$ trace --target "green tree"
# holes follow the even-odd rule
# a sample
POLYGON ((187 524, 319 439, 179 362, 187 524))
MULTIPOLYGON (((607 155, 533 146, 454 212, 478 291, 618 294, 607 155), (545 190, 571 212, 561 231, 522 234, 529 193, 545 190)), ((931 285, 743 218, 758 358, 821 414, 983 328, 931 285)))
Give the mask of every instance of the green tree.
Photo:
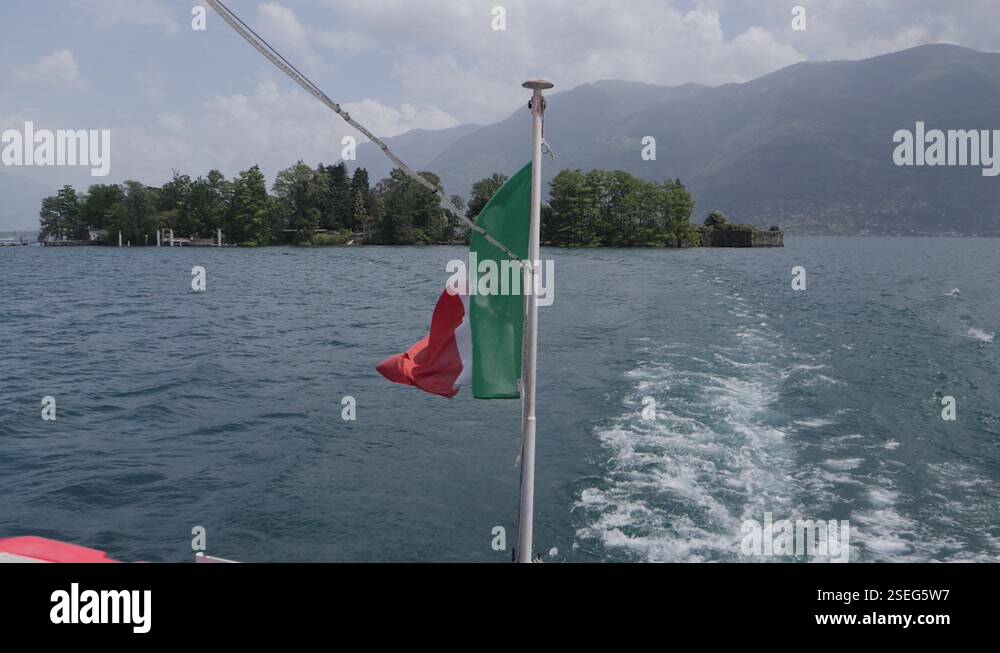
POLYGON ((347 166, 343 161, 333 166, 329 166, 324 169, 327 183, 327 204, 324 208, 323 213, 322 228, 333 230, 345 227, 352 228, 352 217, 354 206, 354 196, 351 191, 351 181, 347 166))
POLYGON ((207 176, 205 182, 209 192, 210 201, 205 215, 205 219, 199 222, 196 227, 199 234, 214 236, 216 231, 224 227, 226 217, 231 200, 232 192, 232 185, 219 170, 211 170, 207 176))
MULTIPOLYGON (((447 227, 447 232, 442 240, 444 242, 458 242, 469 243, 470 231, 466 223, 463 221, 462 216, 456 215, 449 207, 446 212, 448 226, 447 227)), ((455 208, 461 212, 465 212, 467 208, 464 200, 460 195, 454 194, 450 197, 450 202, 455 208)))
POLYGON ((192 186, 192 179, 187 175, 183 175, 175 170, 172 175, 172 179, 162 186, 158 195, 157 206, 160 220, 164 227, 172 229, 179 235, 192 233, 192 226, 186 215, 190 209, 192 186))
POLYGON ((541 206, 540 217, 540 239, 543 244, 554 244, 552 236, 553 212, 550 204, 543 203, 541 206))
POLYGON ((474 221, 475 219, 500 188, 506 183, 508 177, 502 174, 494 173, 493 175, 475 182, 472 188, 471 196, 466 213, 467 218, 474 221))
MULTIPOLYGON (((396 245, 428 244, 442 239, 447 225, 437 194, 428 190, 400 169, 393 169, 389 178, 380 182, 378 191, 384 203, 381 218, 377 224, 374 237, 375 242, 383 244, 396 245)), ((426 171, 419 174, 436 186, 439 182, 439 177, 426 171)))
POLYGON ((381 225, 385 215, 385 205, 383 196, 373 190, 371 195, 372 199, 372 211, 370 219, 370 225, 364 241, 369 244, 379 244, 378 233, 379 226, 381 225))
MULTIPOLYGON (((412 224, 419 233, 414 235, 415 243, 443 242, 447 240, 449 223, 447 214, 441 204, 440 197, 434 192, 427 190, 422 184, 414 183, 410 190, 410 201, 412 205, 412 224)), ((440 179, 436 174, 426 171, 422 171, 417 174, 428 180, 433 186, 440 187, 440 179)))
POLYGON ((359 190, 355 196, 355 204, 353 214, 354 229, 360 230, 363 235, 363 239, 367 242, 369 240, 372 226, 371 216, 369 215, 364 194, 359 190))
POLYGON ((262 245, 271 244, 277 240, 278 234, 273 233, 273 214, 276 208, 272 199, 268 194, 266 180, 260 168, 256 165, 242 172, 233 180, 231 196, 225 222, 224 231, 228 241, 234 243, 252 243, 262 245))
POLYGON ((223 228, 231 200, 232 185, 219 170, 211 170, 206 177, 198 177, 195 181, 191 182, 175 229, 188 236, 214 237, 217 229, 223 228))
POLYGON ((118 184, 109 185, 97 184, 91 186, 81 202, 79 217, 79 222, 86 229, 103 230, 107 228, 114 208, 124 201, 124 192, 118 184))
POLYGON ((81 238, 79 218, 80 208, 80 202, 76 192, 72 186, 66 185, 54 196, 47 197, 43 200, 40 214, 41 238, 52 238, 60 240, 81 238))
POLYGON ((204 177, 199 177, 190 183, 190 189, 185 198, 184 204, 180 207, 178 215, 171 225, 178 236, 194 236, 199 230, 200 225, 209 221, 213 203, 211 191, 204 177))
MULTIPOLYGON (((550 187, 550 203, 548 209, 543 208, 543 238, 551 244, 586 246, 663 246, 669 241, 676 244, 676 238, 670 235, 667 225, 666 211, 669 205, 675 216, 690 216, 694 204, 684 187, 675 188, 676 181, 661 185, 639 179, 624 171, 591 171, 585 174, 579 170, 562 170, 552 181, 550 187), (674 193, 667 199, 667 186, 674 193)), ((698 231, 684 228, 677 224, 681 242, 696 243, 698 231)))
POLYGON ((664 209, 664 190, 660 184, 643 180, 638 180, 636 194, 636 222, 634 227, 635 235, 633 245, 652 246, 661 246, 665 244, 666 235, 662 228, 664 209))
POLYGON ((611 175, 608 171, 593 170, 585 174, 584 183, 584 189, 586 200, 585 218, 580 232, 581 244, 592 246, 601 245, 601 236, 610 229, 610 217, 612 206, 610 197, 611 175))
POLYGON ((695 205, 693 198, 681 181, 678 179, 673 181, 669 181, 664 184, 664 206, 665 230, 677 248, 681 247, 686 243, 696 244, 698 233, 690 221, 695 205))
POLYGON ((618 247, 634 245, 635 226, 638 220, 638 190, 639 180, 627 172, 621 171, 615 171, 607 177, 606 213, 602 224, 603 230, 599 234, 602 245, 618 247))
POLYGON ((723 228, 731 222, 726 215, 720 211, 714 210, 708 216, 704 222, 704 226, 711 228, 723 228))
POLYGON ((323 217, 323 212, 328 191, 326 174, 312 169, 300 161, 294 165, 278 174, 273 186, 284 224, 284 228, 289 231, 293 242, 310 242, 323 217))
POLYGON ((584 244, 583 224, 587 213, 587 196, 585 190, 585 175, 579 170, 564 170, 557 174, 550 185, 551 223, 547 229, 549 239, 555 244, 584 244))
POLYGON ((354 202, 352 213, 345 226, 353 231, 364 231, 360 218, 363 217, 371 220, 376 213, 374 203, 375 199, 370 184, 369 174, 365 168, 358 168, 354 172, 351 182, 350 189, 350 195, 354 202), (363 215, 359 215, 359 207, 356 200, 359 193, 362 197, 364 210, 363 215))
POLYGON ((135 181, 127 181, 123 184, 124 196, 123 201, 113 207, 109 222, 109 231, 116 240, 117 232, 121 232, 123 240, 138 245, 146 243, 146 237, 155 237, 156 230, 160 228, 157 191, 135 181))

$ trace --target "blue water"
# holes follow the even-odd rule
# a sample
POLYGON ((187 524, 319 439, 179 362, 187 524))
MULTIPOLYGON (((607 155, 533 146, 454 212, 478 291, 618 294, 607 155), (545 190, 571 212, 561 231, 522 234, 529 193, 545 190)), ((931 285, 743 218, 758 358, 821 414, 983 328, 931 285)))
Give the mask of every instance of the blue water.
MULTIPOLYGON (((34 248, 0 248, 0 536, 35 533, 103 549, 122 560, 191 560, 192 527, 205 527, 209 554, 249 561, 503 561, 511 554, 491 549, 493 527, 506 527, 508 547, 516 541, 519 403, 474 401, 465 392, 452 402, 386 383, 373 366, 423 337, 450 259, 464 257, 461 248, 198 249, 34 248), (191 292, 191 267, 207 268, 208 292, 191 292), (57 421, 41 420, 43 396, 57 399, 57 421), (357 421, 341 420, 341 399, 357 399, 357 421)), ((541 310, 536 546, 552 560, 740 561, 740 523, 746 519, 849 519, 852 560, 998 560, 1000 549, 1000 326, 1000 240, 793 238, 784 250, 548 250, 556 262, 556 303, 541 310), (956 398, 958 421, 941 420, 941 396, 956 398), (807 269, 807 290, 791 290, 793 266, 807 269), (640 418, 645 396, 657 400, 656 420, 640 418)))

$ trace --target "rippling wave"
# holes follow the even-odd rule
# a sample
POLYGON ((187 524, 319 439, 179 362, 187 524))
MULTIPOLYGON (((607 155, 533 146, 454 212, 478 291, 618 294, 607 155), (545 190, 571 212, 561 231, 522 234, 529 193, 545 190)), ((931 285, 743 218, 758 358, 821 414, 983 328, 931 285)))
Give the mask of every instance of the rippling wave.
MULTIPOLYGON (((447 401, 383 382, 373 365, 422 338, 457 248, 204 249, 6 248, 0 250, 3 305, 0 344, 0 534, 44 534, 104 549, 125 560, 189 560, 192 527, 207 528, 209 553, 247 561, 509 560, 490 546, 496 525, 516 533, 520 408, 516 402, 447 401), (208 293, 190 292, 192 266, 207 268, 208 293), (58 399, 58 421, 39 419, 44 395, 58 399), (358 421, 341 420, 341 399, 356 397, 358 421)), ((559 550, 556 560, 747 561, 739 547, 745 519, 849 519, 853 560, 996 560, 1000 552, 1000 352, 993 339, 1000 325, 998 241, 950 239, 789 239, 784 250, 547 250, 556 261, 556 302, 541 310, 535 532, 538 551, 559 550), (791 290, 791 269, 801 264, 809 272, 806 292, 791 290), (958 420, 941 420, 943 398, 955 398, 958 420), (657 402, 655 420, 642 419, 649 396, 657 402)))

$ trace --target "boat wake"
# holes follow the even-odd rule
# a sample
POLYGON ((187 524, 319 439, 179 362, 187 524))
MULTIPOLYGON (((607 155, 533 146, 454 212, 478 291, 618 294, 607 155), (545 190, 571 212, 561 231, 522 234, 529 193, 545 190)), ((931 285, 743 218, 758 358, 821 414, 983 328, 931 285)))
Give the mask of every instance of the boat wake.
MULTIPOLYGON (((741 526, 745 519, 761 519, 765 512, 791 514, 790 497, 794 496, 793 458, 783 430, 769 423, 770 409, 776 399, 783 375, 780 367, 774 364, 777 335, 755 314, 753 327, 743 323, 731 333, 731 341, 711 354, 685 345, 662 345, 646 340, 638 353, 641 364, 627 374, 631 387, 624 399, 625 411, 614 420, 595 429, 607 457, 603 481, 583 489, 575 508, 586 523, 576 531, 578 547, 597 547, 606 555, 618 553, 633 559, 653 561, 711 561, 740 559, 741 526), (648 415, 649 397, 656 401, 656 416, 648 415)), ((729 297, 734 315, 748 317, 753 314, 738 295, 729 297)))

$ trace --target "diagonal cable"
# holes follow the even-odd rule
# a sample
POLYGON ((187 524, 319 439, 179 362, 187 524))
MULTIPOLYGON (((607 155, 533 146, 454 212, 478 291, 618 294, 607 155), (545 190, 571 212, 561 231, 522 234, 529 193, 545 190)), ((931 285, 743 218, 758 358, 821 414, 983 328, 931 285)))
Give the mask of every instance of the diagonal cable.
POLYGON ((356 121, 344 110, 279 53, 262 37, 219 0, 206 0, 213 8, 234 30, 272 63, 300 86, 340 116, 349 124, 378 146, 393 163, 425 188, 438 196, 440 200, 446 203, 453 213, 471 229, 514 261, 525 263, 513 251, 497 240, 484 229, 465 216, 461 210, 447 197, 442 187, 434 184, 413 170, 394 154, 384 142, 365 127, 356 121))

